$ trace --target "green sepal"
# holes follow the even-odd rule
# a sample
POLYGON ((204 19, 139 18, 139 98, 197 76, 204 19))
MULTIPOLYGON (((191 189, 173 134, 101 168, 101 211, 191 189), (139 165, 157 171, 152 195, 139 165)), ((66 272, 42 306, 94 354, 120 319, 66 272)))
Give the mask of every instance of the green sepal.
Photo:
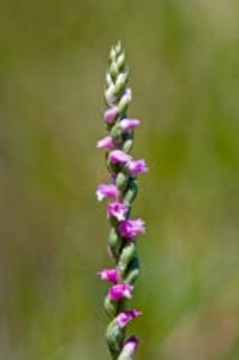
POLYGON ((107 343, 109 347, 111 353, 117 355, 115 354, 119 354, 121 350, 123 341, 123 334, 124 336, 122 329, 120 328, 116 319, 114 319, 107 327, 106 333, 106 337, 107 343))
POLYGON ((113 302, 109 297, 110 296, 106 296, 105 300, 104 301, 104 307, 105 309, 107 314, 112 318, 117 314, 118 310, 118 306, 117 302, 113 302))
POLYGON ((139 276, 140 271, 139 269, 135 269, 129 273, 125 280, 125 282, 129 284, 130 285, 134 285, 136 281, 139 276))
POLYGON ((125 55, 123 51, 118 57, 117 60, 117 66, 119 71, 123 71, 125 64, 126 60, 125 62, 125 55))
POLYGON ((111 137, 115 140, 119 140, 117 139, 121 138, 122 132, 122 130, 119 124, 120 123, 116 123, 111 129, 110 133, 111 137))
POLYGON ((121 42, 122 41, 118 40, 114 47, 116 56, 117 56, 117 58, 122 51, 122 47, 121 42))
POLYGON ((116 180, 116 184, 119 190, 123 192, 125 191, 128 185, 129 177, 126 173, 122 172, 121 172, 119 173, 118 174, 116 180))
POLYGON ((118 74, 115 84, 114 92, 114 95, 119 96, 125 89, 128 79, 128 72, 126 72, 118 74))
POLYGON ((114 47, 112 47, 109 54, 109 59, 110 63, 114 61, 115 61, 116 57, 116 53, 114 47))
POLYGON ((132 260, 129 265, 126 271, 126 273, 124 281, 129 284, 132 285, 135 283, 139 275, 139 260, 136 254, 137 253, 135 253, 132 260))
POLYGON ((121 237, 118 233, 116 229, 117 228, 112 227, 110 231, 108 239, 108 243, 111 248, 116 249, 120 247, 121 243, 121 237))
POLYGON ((132 150, 133 144, 133 138, 129 138, 125 140, 123 144, 122 149, 124 152, 128 153, 132 150))
POLYGON ((118 267, 121 273, 125 273, 125 272, 127 269, 135 254, 135 244, 134 242, 130 242, 124 246, 119 259, 118 267))
POLYGON ((110 66, 110 67, 109 71, 111 76, 114 82, 115 81, 116 81, 118 73, 118 71, 117 64, 113 61, 110 66))
POLYGON ((131 179, 130 183, 129 184, 128 188, 124 196, 124 200, 123 201, 125 205, 130 206, 133 201, 137 195, 138 188, 137 183, 138 182, 134 179, 131 179))
POLYGON ((120 100, 118 106, 119 111, 121 114, 126 113, 127 109, 128 109, 129 101, 126 97, 123 96, 120 100))

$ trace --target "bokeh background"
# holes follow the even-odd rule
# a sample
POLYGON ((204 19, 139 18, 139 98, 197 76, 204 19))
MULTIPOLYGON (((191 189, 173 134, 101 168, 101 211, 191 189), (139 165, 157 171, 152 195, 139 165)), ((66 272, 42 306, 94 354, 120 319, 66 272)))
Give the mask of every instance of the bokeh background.
POLYGON ((239 2, 235 0, 87 0, 2 0, 0 16, 0 93, 0 331, 0 360, 84 360, 109 358, 104 341, 104 333, 107 320, 102 304, 107 288, 95 275, 98 270, 110 264, 105 248, 108 228, 103 205, 97 203, 94 193, 97 183, 107 180, 103 154, 95 149, 95 143, 105 133, 102 115, 105 108, 103 99, 104 77, 110 45, 120 38, 126 50, 131 71, 130 83, 134 95, 129 115, 142 120, 142 126, 137 131, 134 156, 146 158, 151 172, 140 177, 140 191, 134 209, 134 215, 144 217, 147 222, 147 236, 139 238, 138 244, 141 261, 141 276, 134 293, 133 304, 144 312, 144 316, 129 325, 129 332, 137 334, 142 341, 136 355, 138 360, 239 360, 239 193, 238 189, 239 173, 239 2))

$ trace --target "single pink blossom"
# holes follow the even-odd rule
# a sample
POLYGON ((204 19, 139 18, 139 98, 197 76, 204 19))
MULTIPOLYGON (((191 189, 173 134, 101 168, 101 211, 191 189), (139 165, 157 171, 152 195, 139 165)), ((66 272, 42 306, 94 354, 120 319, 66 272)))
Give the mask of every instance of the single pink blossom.
POLYGON ((113 202, 109 204, 107 208, 107 211, 109 215, 114 217, 119 221, 120 221, 124 220, 128 211, 128 207, 122 203, 118 202, 113 202))
POLYGON ((115 164, 120 163, 126 163, 132 159, 132 157, 123 151, 121 150, 114 150, 110 152, 109 157, 110 162, 115 164))
POLYGON ((133 319, 143 314, 142 313, 142 312, 136 309, 131 309, 133 310, 128 310, 120 313, 116 318, 118 323, 121 328, 125 327, 128 323, 129 322, 133 319))
POLYGON ((120 233, 124 238, 128 239, 132 239, 135 237, 139 234, 144 234, 145 232, 145 222, 141 219, 137 219, 133 220, 125 220, 120 223, 119 228, 120 233))
POLYGON ((115 284, 118 282, 119 278, 119 270, 117 269, 103 269, 102 271, 98 272, 98 274, 102 280, 105 280, 111 282, 115 284))
POLYGON ((118 114, 118 109, 117 107, 113 107, 109 109, 104 112, 104 119, 106 122, 106 123, 110 124, 114 122, 118 114))
POLYGON ((112 286, 110 289, 108 294, 111 300, 114 301, 118 301, 123 298, 130 298, 132 297, 131 292, 133 290, 133 286, 130 285, 126 283, 120 283, 122 284, 117 284, 112 286))
POLYGON ((112 184, 99 184, 97 188, 96 195, 98 200, 101 201, 106 197, 113 198, 115 199, 118 195, 118 190, 116 185, 112 184))
POLYGON ((122 119, 120 122, 120 127, 124 130, 132 130, 136 127, 140 125, 140 120, 136 119, 122 119))
POLYGON ((139 342, 137 338, 133 336, 132 336, 125 342, 121 353, 120 352, 119 360, 130 359, 132 359, 133 356, 137 347, 139 342))
POLYGON ((97 142, 97 146, 96 147, 100 149, 111 150, 114 148, 114 144, 113 140, 111 136, 107 136, 101 139, 97 142))
POLYGON ((144 159, 141 159, 137 160, 131 160, 127 162, 126 166, 131 174, 133 176, 139 173, 143 173, 148 171, 148 168, 146 164, 144 159))
POLYGON ((131 88, 126 88, 123 95, 122 94, 121 101, 124 102, 129 103, 132 99, 132 92, 131 88))

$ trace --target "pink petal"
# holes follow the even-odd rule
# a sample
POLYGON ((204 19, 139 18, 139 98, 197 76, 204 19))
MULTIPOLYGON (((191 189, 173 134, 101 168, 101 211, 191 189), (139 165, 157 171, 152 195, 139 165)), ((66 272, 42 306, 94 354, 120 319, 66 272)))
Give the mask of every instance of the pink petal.
POLYGON ((115 164, 120 163, 125 163, 131 160, 133 158, 122 150, 114 150, 110 152, 109 156, 109 160, 113 163, 115 164))
POLYGON ((139 173, 143 173, 148 171, 148 168, 146 164, 144 159, 141 159, 137 160, 131 160, 128 162, 127 162, 126 166, 129 170, 132 175, 135 175, 139 173))
POLYGON ((96 195, 98 200, 101 201, 105 198, 107 197, 112 198, 116 198, 118 195, 118 190, 116 185, 112 184, 99 184, 97 188, 96 195))
POLYGON ((132 297, 131 292, 133 290, 133 286, 130 285, 125 283, 121 283, 123 284, 118 284, 111 287, 108 294, 112 301, 118 301, 123 298, 130 298, 132 297))
POLYGON ((110 203, 107 208, 107 211, 109 215, 114 217, 120 221, 124 220, 126 215, 128 211, 128 207, 122 203, 118 202, 112 202, 114 203, 110 203))
POLYGON ((113 140, 111 136, 107 136, 101 139, 97 142, 97 148, 102 149, 108 150, 112 150, 114 148, 114 144, 113 140))
POLYGON ((138 309, 134 309, 132 310, 128 310, 120 313, 117 317, 117 321, 119 325, 121 328, 125 327, 128 323, 129 322, 133 319, 141 315, 143 313, 137 310, 138 309))
POLYGON ((113 283, 117 283, 119 279, 119 270, 117 269, 103 269, 102 271, 98 272, 98 275, 102 278, 100 279, 105 280, 113 283))
POLYGON ((120 224, 119 229, 121 235, 127 239, 132 239, 138 235, 139 234, 144 234, 145 232, 145 222, 141 219, 136 219, 134 220, 125 220, 120 224))
POLYGON ((122 129, 127 130, 131 130, 140 125, 140 120, 136 119, 124 119, 120 121, 120 125, 122 129))
POLYGON ((118 360, 131 359, 134 354, 139 342, 137 338, 133 336, 132 336, 125 342, 121 353, 118 360))
POLYGON ((118 114, 118 108, 116 107, 112 107, 114 108, 111 108, 105 111, 104 116, 105 121, 109 124, 113 123, 115 120, 118 114))

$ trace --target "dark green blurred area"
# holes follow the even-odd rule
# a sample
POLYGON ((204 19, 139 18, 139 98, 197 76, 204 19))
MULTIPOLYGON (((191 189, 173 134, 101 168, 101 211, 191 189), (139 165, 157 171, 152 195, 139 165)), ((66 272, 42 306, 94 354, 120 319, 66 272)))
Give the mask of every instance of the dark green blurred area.
POLYGON ((96 201, 94 194, 97 183, 108 180, 102 153, 95 149, 95 142, 105 134, 102 120, 104 77, 110 45, 120 38, 126 50, 131 71, 130 83, 134 94, 129 116, 142 119, 142 126, 137 132, 134 153, 135 157, 145 157, 151 172, 140 177, 140 192, 134 208, 134 216, 143 216, 147 222, 147 235, 138 240, 142 274, 134 293, 133 306, 142 309, 144 316, 129 326, 129 332, 139 335, 141 342, 137 354, 138 360, 239 360, 239 245, 238 240, 239 218, 239 140, 239 4, 237 0, 147 0, 106 0, 10 1, 2 0, 0 17, 0 92, 0 227, 1 237, 0 260, 0 360, 44 360, 109 359, 103 336, 107 321, 102 304, 107 287, 94 275, 100 269, 111 265, 105 250, 108 228, 104 207, 96 201))

